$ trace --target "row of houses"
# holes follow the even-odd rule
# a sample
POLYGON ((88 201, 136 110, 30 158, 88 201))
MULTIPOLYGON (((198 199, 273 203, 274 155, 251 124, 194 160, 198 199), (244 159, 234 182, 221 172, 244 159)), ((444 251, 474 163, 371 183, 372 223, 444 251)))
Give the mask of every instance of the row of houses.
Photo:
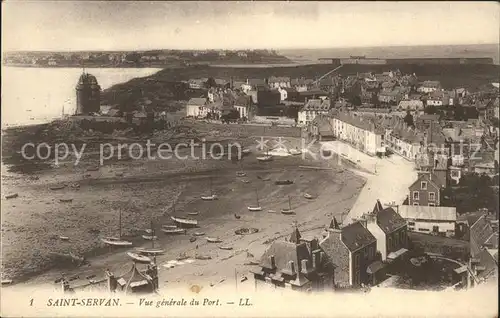
POLYGON ((294 229, 287 241, 275 241, 264 253, 259 264, 259 268, 253 271, 257 288, 285 288, 304 291, 332 290, 375 284, 384 279, 380 274, 380 270, 401 258, 408 251, 407 247, 408 243, 406 222, 391 208, 383 208, 378 200, 374 209, 365 219, 341 226, 334 217, 322 237, 303 238, 298 228, 294 229))

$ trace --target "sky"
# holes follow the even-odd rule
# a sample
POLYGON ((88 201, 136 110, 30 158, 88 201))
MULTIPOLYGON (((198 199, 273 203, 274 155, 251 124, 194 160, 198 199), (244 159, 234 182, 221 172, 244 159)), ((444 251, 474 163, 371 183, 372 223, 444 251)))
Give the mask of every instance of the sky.
POLYGON ((327 48, 381 46, 476 44, 488 44, 499 43, 500 5, 495 2, 318 2, 311 1, 297 2, 248 2, 244 1, 224 2, 148 2, 24 1, 8 0, 2 2, 2 50, 40 50, 44 51, 181 49, 260 49, 327 48))

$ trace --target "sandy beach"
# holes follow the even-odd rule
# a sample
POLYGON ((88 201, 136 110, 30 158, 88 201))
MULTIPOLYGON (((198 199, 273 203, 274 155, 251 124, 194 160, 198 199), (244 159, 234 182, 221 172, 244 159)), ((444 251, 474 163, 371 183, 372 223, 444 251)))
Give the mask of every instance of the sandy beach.
MULTIPOLYGON (((235 275, 247 275, 251 267, 247 262, 257 260, 273 240, 286 237, 296 221, 304 235, 321 232, 335 214, 339 219, 354 203, 364 183, 363 179, 338 164, 336 159, 325 161, 299 156, 276 156, 272 162, 260 162, 255 159, 260 153, 252 146, 252 153, 239 162, 212 159, 200 160, 150 160, 146 158, 138 160, 111 160, 96 170, 96 154, 89 153, 78 166, 74 166, 70 158, 58 165, 29 174, 9 173, 2 178, 3 194, 18 193, 17 198, 2 201, 3 275, 21 286, 28 285, 60 287, 53 282, 63 274, 83 277, 94 274, 102 277, 106 268, 119 273, 127 270, 131 263, 125 252, 131 249, 114 249, 105 246, 99 239, 104 236, 117 236, 119 227, 118 216, 122 210, 122 236, 134 242, 134 247, 151 246, 151 242, 142 239, 143 230, 150 227, 151 220, 158 229, 161 225, 172 224, 170 216, 174 214, 184 216, 189 212, 198 212, 199 229, 188 230, 187 235, 169 236, 159 232, 155 245, 166 250, 166 254, 157 258, 161 282, 173 283, 187 280, 208 282, 226 280, 234 284, 235 275), (210 256, 211 260, 201 260, 168 269, 162 265, 184 254, 192 258, 196 255, 210 256), (69 253, 86 257, 90 264, 79 267, 66 262, 69 253), (221 238, 222 244, 208 243, 203 235, 194 242, 189 241, 194 231, 202 231, 208 236, 221 238), (243 236, 235 235, 234 231, 243 227, 258 228, 258 233, 243 236), (210 182, 219 199, 215 201, 203 201, 200 197, 210 193, 210 182), (256 203, 256 190, 263 210, 259 212, 249 212, 246 207, 256 203), (288 197, 297 215, 281 215, 279 209, 288 207, 288 197), (275 185, 275 180, 293 179, 292 185, 275 185), (300 166, 326 167, 330 170, 309 169, 300 166), (303 197, 306 192, 315 196, 311 201, 303 197), (221 250, 218 245, 232 246, 232 250, 221 250), (237 177, 237 171, 244 171, 247 176, 237 177), (60 185, 66 185, 62 189, 50 190, 60 185), (68 237, 67 241, 60 240, 60 236, 68 237)), ((240 133, 236 139, 244 145, 254 145, 255 141, 251 134, 240 133)), ((288 138, 291 144, 300 145, 299 138, 288 138)), ((221 129, 221 125, 209 126, 210 130, 221 129)))

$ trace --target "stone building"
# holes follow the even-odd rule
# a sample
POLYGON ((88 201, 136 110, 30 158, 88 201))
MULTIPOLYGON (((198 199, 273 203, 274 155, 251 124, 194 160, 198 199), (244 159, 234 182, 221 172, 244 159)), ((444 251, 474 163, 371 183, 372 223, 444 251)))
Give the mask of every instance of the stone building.
POLYGON ((96 113, 100 111, 100 96, 101 88, 98 83, 96 77, 92 75, 87 73, 83 73, 80 77, 78 83, 76 87, 76 93, 77 101, 76 114, 88 114, 94 112, 96 113))

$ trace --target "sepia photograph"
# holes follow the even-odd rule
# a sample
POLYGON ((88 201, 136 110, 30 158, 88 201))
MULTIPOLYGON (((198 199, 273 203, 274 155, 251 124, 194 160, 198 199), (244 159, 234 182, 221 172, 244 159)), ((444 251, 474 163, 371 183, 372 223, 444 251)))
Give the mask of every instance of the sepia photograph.
POLYGON ((497 2, 199 1, 2 1, 1 134, 1 317, 498 317, 500 22, 500 6, 497 2))

